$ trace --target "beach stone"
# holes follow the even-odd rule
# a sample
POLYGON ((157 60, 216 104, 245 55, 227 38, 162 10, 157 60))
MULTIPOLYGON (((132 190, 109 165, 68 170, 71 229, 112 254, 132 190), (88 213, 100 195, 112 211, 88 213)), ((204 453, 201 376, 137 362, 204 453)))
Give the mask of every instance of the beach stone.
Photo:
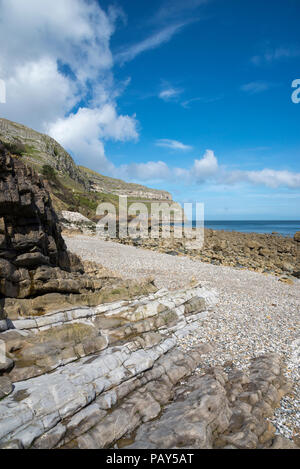
POLYGON ((14 361, 10 358, 6 356, 0 358, 0 373, 6 372, 7 371, 14 367, 14 361))
POLYGON ((294 241, 300 243, 300 231, 299 231, 295 233, 294 237, 294 241))
POLYGON ((206 307, 206 304, 204 298, 192 298, 186 302, 184 306, 185 308, 185 314, 189 314, 194 312, 198 312, 205 311, 206 307))
POLYGON ((6 376, 0 376, 0 399, 1 399, 9 395, 13 390, 13 386, 11 380, 6 376))
POLYGON ((276 436, 272 445, 270 448, 271 449, 300 449, 294 442, 288 439, 281 436, 276 436))

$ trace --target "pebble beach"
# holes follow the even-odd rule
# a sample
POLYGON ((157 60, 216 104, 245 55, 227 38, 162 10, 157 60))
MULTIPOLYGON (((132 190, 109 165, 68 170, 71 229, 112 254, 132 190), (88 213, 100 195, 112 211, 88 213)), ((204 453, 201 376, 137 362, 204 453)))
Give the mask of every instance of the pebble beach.
POLYGON ((85 235, 64 236, 68 249, 79 255, 84 260, 97 262, 127 279, 139 279, 151 276, 157 287, 172 290, 185 287, 194 280, 202 282, 217 290, 219 295, 219 302, 214 311, 209 313, 205 319, 199 321, 198 327, 190 336, 180 339, 180 345, 183 350, 187 350, 199 343, 205 343, 211 345, 211 351, 203 358, 203 362, 196 372, 201 374, 210 366, 237 367, 242 369, 248 366, 251 358, 270 352, 279 354, 286 363, 286 374, 293 384, 293 391, 281 400, 281 407, 277 409, 273 421, 278 434, 290 439, 300 437, 300 384, 299 380, 300 338, 300 280, 295 278, 294 283, 284 283, 274 276, 236 268, 209 264, 183 256, 174 256, 116 243, 85 235))

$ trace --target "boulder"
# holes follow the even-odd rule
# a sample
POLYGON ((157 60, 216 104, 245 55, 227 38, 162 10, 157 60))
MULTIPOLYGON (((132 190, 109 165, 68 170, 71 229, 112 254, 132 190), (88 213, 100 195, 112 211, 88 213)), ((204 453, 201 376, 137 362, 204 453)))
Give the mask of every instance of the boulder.
POLYGON ((294 241, 298 243, 300 243, 300 231, 299 231, 295 233, 294 237, 294 241))
POLYGON ((1 292, 4 296, 17 298, 32 295, 30 289, 26 293, 20 284, 22 277, 26 278, 25 272, 16 272, 19 268, 31 271, 39 267, 48 265, 59 268, 68 272, 76 271, 83 272, 83 267, 77 256, 68 253, 65 243, 61 235, 61 231, 56 214, 53 209, 50 197, 42 181, 36 173, 19 159, 10 155, 2 144, 0 144, 0 271, 1 285, 1 292))

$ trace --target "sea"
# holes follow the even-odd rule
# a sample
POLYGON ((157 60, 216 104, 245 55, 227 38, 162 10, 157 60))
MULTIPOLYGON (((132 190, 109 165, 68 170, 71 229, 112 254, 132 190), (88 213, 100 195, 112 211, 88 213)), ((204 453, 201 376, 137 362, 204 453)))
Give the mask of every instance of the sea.
MULTIPOLYGON (((208 220, 204 223, 206 228, 217 230, 233 231, 249 233, 258 233, 269 234, 274 233, 289 237, 293 237, 296 232, 300 230, 300 221, 208 221, 208 220)), ((196 222, 193 220, 193 226, 196 226, 196 222)))

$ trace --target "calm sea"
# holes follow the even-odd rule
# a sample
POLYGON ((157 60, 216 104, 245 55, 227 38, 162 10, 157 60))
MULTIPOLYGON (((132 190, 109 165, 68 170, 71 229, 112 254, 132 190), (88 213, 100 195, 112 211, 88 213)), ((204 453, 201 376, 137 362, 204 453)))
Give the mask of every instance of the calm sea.
MULTIPOLYGON (((275 232, 284 236, 288 236, 293 237, 296 231, 300 231, 300 221, 205 221, 205 228, 210 228, 216 230, 234 231, 243 232, 268 233, 275 232)), ((193 226, 195 226, 195 222, 193 222, 193 226)))

